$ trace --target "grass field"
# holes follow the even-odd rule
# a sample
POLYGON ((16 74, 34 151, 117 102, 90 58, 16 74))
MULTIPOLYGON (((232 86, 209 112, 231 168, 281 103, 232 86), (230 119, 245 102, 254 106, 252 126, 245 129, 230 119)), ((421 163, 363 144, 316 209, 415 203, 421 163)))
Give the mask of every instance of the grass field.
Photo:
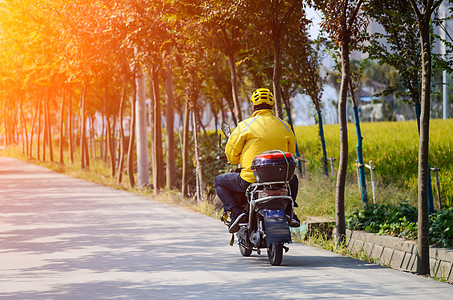
MULTIPOLYGON (((361 127, 363 139, 363 153, 365 164, 372 160, 378 184, 377 200, 388 202, 406 201, 416 205, 418 173, 418 145, 419 141, 416 121, 408 121, 406 122, 392 122, 362 123, 361 127)), ((430 123, 430 142, 429 157, 430 167, 438 166, 440 170, 439 175, 441 196, 443 204, 453 205, 453 119, 445 120, 433 119, 430 123)), ((321 145, 318 134, 318 125, 296 127, 296 134, 301 151, 309 161, 307 167, 309 174, 324 182, 312 192, 319 193, 322 186, 328 186, 333 179, 323 178, 317 175, 321 170, 320 160, 321 156, 321 145)), ((356 171, 355 167, 357 138, 354 124, 348 124, 349 148, 348 180, 347 197, 353 208, 357 205, 356 197, 360 198, 356 178, 356 171)), ((335 166, 337 169, 339 154, 339 134, 338 125, 326 125, 324 127, 327 150, 327 156, 336 158, 335 166)), ((432 173, 432 181, 435 207, 437 208, 436 184, 434 171, 432 173)), ((370 174, 367 168, 367 187, 370 200, 371 200, 371 193, 370 174)), ((304 184, 305 188, 311 190, 311 187, 304 184)), ((330 197, 335 196, 329 194, 322 197, 330 197)), ((317 185, 311 181, 306 184, 317 185)))

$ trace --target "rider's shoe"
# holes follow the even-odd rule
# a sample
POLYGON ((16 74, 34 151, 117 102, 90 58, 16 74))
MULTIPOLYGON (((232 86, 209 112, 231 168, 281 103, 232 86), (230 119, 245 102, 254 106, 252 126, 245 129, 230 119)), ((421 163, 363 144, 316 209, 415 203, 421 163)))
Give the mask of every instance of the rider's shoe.
POLYGON ((238 209, 239 210, 233 210, 231 214, 231 222, 229 228, 229 232, 232 233, 238 232, 240 228, 239 223, 245 223, 247 222, 247 218, 245 213, 238 209))
POLYGON ((293 217, 289 225, 291 227, 300 227, 300 221, 295 213, 293 213, 293 217))

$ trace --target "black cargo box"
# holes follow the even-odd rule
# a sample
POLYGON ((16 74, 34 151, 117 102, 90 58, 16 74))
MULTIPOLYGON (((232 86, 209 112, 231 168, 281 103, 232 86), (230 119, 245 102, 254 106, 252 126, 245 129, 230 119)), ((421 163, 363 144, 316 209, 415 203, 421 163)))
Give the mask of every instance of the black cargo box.
POLYGON ((291 153, 287 152, 283 152, 276 150, 270 150, 262 153, 255 157, 252 163, 251 168, 256 179, 258 183, 266 182, 289 181, 292 177, 294 173, 296 165, 296 161, 294 157, 291 153))

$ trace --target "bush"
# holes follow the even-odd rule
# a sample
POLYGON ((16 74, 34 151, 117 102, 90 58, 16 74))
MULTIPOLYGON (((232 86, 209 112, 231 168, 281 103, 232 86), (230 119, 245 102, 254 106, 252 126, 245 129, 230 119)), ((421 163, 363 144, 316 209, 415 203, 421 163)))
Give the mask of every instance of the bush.
POLYGON ((227 172, 228 163, 226 159, 219 159, 216 157, 223 155, 224 151, 219 148, 218 141, 218 136, 214 134, 209 135, 200 135, 200 146, 202 155, 201 160, 202 166, 203 180, 207 190, 208 196, 214 197, 215 193, 213 185, 213 182, 216 176, 227 172))
MULTIPOLYGON (((218 156, 223 154, 223 150, 220 149, 218 145, 218 136, 215 134, 200 134, 200 148, 202 171, 202 176, 208 198, 212 198, 215 194, 213 186, 213 180, 218 175, 227 172, 227 168, 228 164, 226 159, 217 159, 218 156)), ((189 151, 188 155, 189 159, 188 171, 190 175, 188 179, 189 190, 194 191, 196 186, 195 165, 195 143, 192 135, 189 135, 189 151)), ((182 144, 176 142, 176 166, 178 174, 182 174, 182 144)), ((176 136, 176 140, 178 140, 179 136, 176 136)), ((181 182, 177 185, 181 187, 181 182)))
POLYGON ((396 231, 396 225, 405 222, 417 222, 417 209, 407 203, 404 202, 397 205, 374 204, 370 204, 363 210, 357 210, 347 217, 347 228, 353 230, 363 230, 371 232, 379 232, 382 228, 382 224, 387 224, 387 228, 393 227, 396 231), (390 226, 390 224, 394 224, 395 225, 390 226))
MULTIPOLYGON (((348 216, 347 221, 347 228, 351 230, 366 230, 364 231, 380 234, 385 234, 410 239, 417 239, 417 221, 418 217, 417 208, 405 203, 396 205, 374 204, 369 205, 363 210, 357 210, 348 216)), ((435 246, 446 247, 453 247, 453 208, 450 208, 433 214, 429 216, 430 230, 430 244, 435 246)))
POLYGON ((453 248, 453 207, 445 210, 431 215, 430 218, 430 228, 429 232, 430 236, 430 243, 434 245, 438 245, 442 247, 448 247, 453 248))

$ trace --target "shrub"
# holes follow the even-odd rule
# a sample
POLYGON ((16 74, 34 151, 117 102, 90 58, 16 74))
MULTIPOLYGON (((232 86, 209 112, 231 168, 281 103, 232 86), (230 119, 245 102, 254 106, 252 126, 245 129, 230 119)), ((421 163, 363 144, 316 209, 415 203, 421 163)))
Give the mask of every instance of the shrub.
POLYGON ((353 230, 365 230, 371 232, 378 232, 383 229, 382 225, 387 224, 386 228, 388 229, 393 228, 396 233, 396 225, 390 226, 390 224, 399 224, 403 222, 417 222, 417 209, 405 202, 396 205, 376 204, 370 204, 363 210, 357 210, 347 217, 347 228, 353 230))
MULTIPOLYGON (((410 239, 417 239, 417 208, 406 203, 402 203, 397 205, 373 204, 369 205, 363 210, 357 210, 348 216, 347 221, 347 228, 351 230, 364 230, 368 232, 376 233, 381 235, 385 234, 410 239)), ((430 230, 430 244, 435 246, 446 247, 453 247, 453 208, 450 208, 433 214, 429 216, 430 230)))
POLYGON ((430 218, 430 228, 429 232, 430 236, 430 243, 436 245, 453 248, 453 207, 448 209, 431 215, 430 218))

